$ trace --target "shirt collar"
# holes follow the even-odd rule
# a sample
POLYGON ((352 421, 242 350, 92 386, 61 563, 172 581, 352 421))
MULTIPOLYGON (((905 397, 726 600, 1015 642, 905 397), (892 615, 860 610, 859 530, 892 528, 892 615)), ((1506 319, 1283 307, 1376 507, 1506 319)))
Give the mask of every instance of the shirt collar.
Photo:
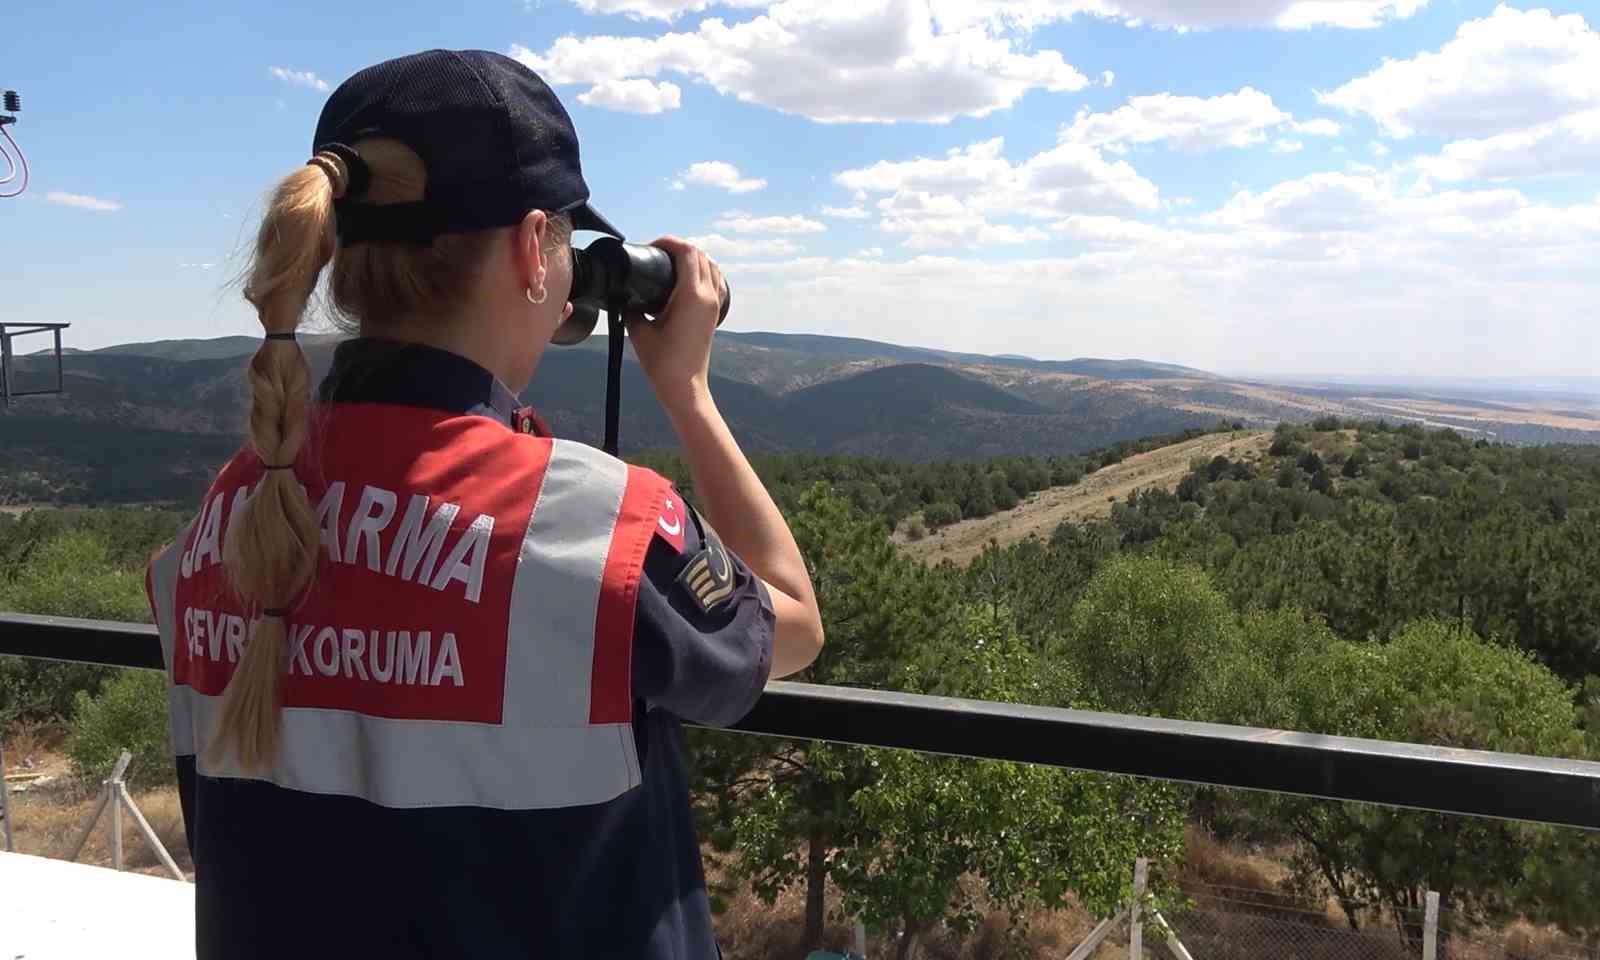
POLYGON ((528 429, 528 419, 539 420, 530 408, 521 407, 515 394, 494 375, 470 359, 442 349, 418 343, 362 337, 344 341, 336 347, 331 368, 319 388, 319 399, 324 402, 389 403, 431 408, 454 413, 487 416, 522 432, 547 433, 542 429, 528 429))

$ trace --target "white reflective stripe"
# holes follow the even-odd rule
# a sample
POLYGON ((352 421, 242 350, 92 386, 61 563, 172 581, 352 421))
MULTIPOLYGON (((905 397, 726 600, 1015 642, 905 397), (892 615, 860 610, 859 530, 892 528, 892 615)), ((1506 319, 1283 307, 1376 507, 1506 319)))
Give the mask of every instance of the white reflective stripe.
POLYGON ((183 540, 179 539, 168 545, 152 562, 150 572, 153 610, 156 618, 168 680, 169 724, 174 756, 187 756, 195 753, 192 720, 189 710, 188 689, 172 686, 171 679, 179 632, 175 607, 177 584, 183 549, 183 540))
POLYGON ((505 723, 516 728, 588 725, 596 617, 604 568, 627 480, 626 464, 582 444, 555 439, 547 471, 530 520, 512 590, 508 635, 505 723))
MULTIPOLYGON (((290 707, 282 712, 282 750, 271 776, 244 774, 229 759, 219 766, 198 758, 197 769, 204 776, 264 780, 292 790, 356 797, 390 808, 465 806, 510 810, 555 808, 598 803, 613 799, 639 783, 630 724, 512 729, 495 725, 377 718, 350 711, 290 707)), ((221 700, 181 687, 202 742, 208 742, 221 711, 221 700)))

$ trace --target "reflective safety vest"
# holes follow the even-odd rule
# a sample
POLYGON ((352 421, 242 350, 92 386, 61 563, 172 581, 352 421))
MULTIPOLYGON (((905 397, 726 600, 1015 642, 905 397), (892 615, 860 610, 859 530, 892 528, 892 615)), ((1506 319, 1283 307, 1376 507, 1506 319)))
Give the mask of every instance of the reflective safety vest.
POLYGON ((169 670, 172 734, 177 755, 195 755, 201 776, 253 778, 300 791, 362 798, 387 807, 472 806, 505 810, 567 807, 609 801, 641 782, 632 729, 631 659, 637 593, 647 547, 663 521, 669 481, 578 443, 509 431, 487 418, 395 404, 341 403, 319 407, 295 476, 305 489, 321 530, 320 560, 312 587, 289 606, 280 752, 270 771, 252 774, 206 757, 221 710, 221 696, 243 651, 250 621, 224 573, 223 548, 243 505, 265 473, 257 455, 243 451, 220 472, 187 535, 154 559, 147 583, 169 670))

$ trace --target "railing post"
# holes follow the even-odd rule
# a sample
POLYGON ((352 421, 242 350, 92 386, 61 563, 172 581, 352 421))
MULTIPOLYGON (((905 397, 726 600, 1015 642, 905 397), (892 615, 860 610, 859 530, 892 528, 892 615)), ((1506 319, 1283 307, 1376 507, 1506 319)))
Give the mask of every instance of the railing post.
POLYGON ((1426 895, 1426 902, 1423 941, 1423 960, 1437 960, 1437 936, 1439 905, 1439 894, 1434 891, 1428 891, 1426 895))
POLYGON ((1129 954, 1130 960, 1143 960, 1142 927, 1141 910, 1147 882, 1148 858, 1137 858, 1135 866, 1132 899, 1130 907, 1129 919, 1130 927, 1129 954))

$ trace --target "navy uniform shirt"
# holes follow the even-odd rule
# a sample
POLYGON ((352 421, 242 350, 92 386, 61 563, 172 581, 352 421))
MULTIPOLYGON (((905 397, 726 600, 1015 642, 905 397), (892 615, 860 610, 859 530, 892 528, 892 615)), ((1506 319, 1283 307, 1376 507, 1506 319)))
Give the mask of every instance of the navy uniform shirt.
MULTIPOLYGON (((397 809, 356 798, 301 792, 261 781, 197 776, 194 756, 178 757, 183 812, 196 868, 196 940, 200 960, 215 958, 601 958, 708 960, 718 957, 691 810, 681 719, 714 726, 736 722, 754 705, 770 672, 775 614, 765 587, 731 551, 732 591, 705 610, 681 576, 704 546, 720 547, 711 528, 685 503, 681 531, 666 529, 649 544, 637 597, 632 665, 633 721, 641 784, 613 800, 588 806, 510 811, 467 806, 397 809)), ((342 344, 321 393, 324 402, 391 403, 477 414, 540 432, 542 425, 516 409, 514 396, 487 371, 456 355, 423 346, 356 340, 342 344)))

